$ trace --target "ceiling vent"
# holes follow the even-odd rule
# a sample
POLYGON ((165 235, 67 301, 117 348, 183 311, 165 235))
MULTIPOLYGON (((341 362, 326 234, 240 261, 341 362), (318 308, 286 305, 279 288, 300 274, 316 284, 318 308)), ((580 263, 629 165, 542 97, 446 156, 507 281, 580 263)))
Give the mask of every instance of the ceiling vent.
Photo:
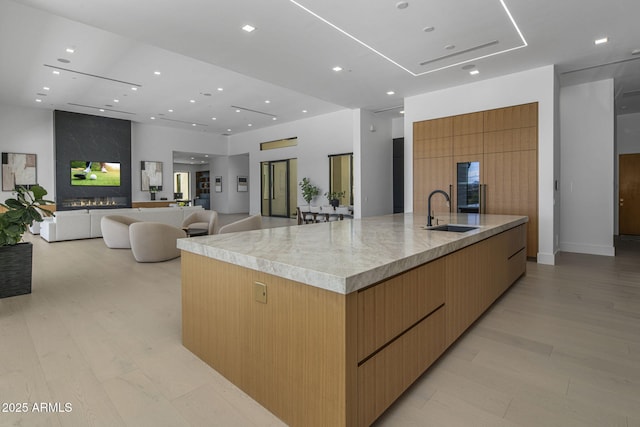
POLYGON ((60 67, 53 65, 47 64, 43 64, 43 66, 56 70, 77 74, 85 76, 109 81, 124 84, 130 86, 136 87, 140 88, 143 85, 124 81, 107 77, 79 71, 60 67))
POLYGON ((493 40, 493 41, 480 45, 463 50, 447 55, 443 56, 433 59, 425 61, 420 63, 421 66, 423 66, 446 59, 461 55, 482 49, 492 46, 496 45, 500 42, 497 40, 493 40))

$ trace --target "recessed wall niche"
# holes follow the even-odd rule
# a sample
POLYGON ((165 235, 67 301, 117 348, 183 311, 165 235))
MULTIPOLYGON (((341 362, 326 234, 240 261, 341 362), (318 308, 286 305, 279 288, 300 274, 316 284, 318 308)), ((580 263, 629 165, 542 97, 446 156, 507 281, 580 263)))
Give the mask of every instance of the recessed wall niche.
POLYGON ((56 210, 64 210, 91 208, 131 207, 131 121, 56 110, 54 114, 54 137, 56 168, 56 210), (90 167, 87 162, 93 162, 90 167))

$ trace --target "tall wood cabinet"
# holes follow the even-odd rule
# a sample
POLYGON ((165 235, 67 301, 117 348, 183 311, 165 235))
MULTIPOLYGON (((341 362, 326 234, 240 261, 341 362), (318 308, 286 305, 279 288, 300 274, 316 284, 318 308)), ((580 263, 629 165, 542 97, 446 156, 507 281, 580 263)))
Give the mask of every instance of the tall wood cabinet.
MULTIPOLYGON (((537 185, 538 103, 526 104, 418 122, 414 122, 414 213, 427 214, 427 198, 431 191, 438 189, 447 191, 451 197, 451 208, 455 213, 463 204, 458 200, 457 165, 466 162, 479 162, 479 183, 485 187, 484 213, 528 215, 530 221, 527 230, 527 256, 536 258, 538 249, 538 190, 537 185)), ((436 195, 432 201, 432 210, 437 213, 450 211, 443 198, 436 195)))

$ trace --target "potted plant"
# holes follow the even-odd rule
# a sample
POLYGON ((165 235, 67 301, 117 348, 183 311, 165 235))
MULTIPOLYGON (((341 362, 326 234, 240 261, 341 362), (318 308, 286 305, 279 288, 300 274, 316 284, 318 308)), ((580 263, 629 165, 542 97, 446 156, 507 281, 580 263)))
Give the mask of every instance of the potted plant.
POLYGON ((304 200, 308 203, 310 210, 310 205, 313 198, 319 195, 321 190, 316 186, 311 184, 310 179, 305 176, 299 184, 302 191, 302 195, 304 200))
POLYGON ((156 194, 158 190, 158 187, 156 186, 149 186, 150 198, 151 202, 152 201, 156 200, 156 194))
POLYGON ((44 188, 38 185, 33 185, 28 189, 23 186, 17 186, 14 191, 15 197, 11 198, 0 204, 7 211, 0 213, 0 298, 31 293, 32 261, 32 242, 22 242, 22 236, 33 222, 43 222, 43 216, 52 216, 52 213, 40 207, 54 202, 42 198, 48 193, 44 188))
POLYGON ((338 192, 330 192, 324 193, 324 195, 327 199, 329 201, 330 205, 334 207, 334 209, 338 207, 340 203, 340 199, 346 195, 345 191, 342 191, 338 192))

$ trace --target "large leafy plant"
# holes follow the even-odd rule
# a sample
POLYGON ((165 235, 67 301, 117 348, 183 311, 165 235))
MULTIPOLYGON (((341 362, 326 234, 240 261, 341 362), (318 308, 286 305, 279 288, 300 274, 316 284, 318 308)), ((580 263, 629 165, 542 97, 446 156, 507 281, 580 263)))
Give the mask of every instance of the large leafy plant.
POLYGON ((299 184, 302 192, 303 199, 310 205, 312 199, 320 194, 320 189, 316 186, 310 183, 310 178, 304 177, 299 184))
POLYGON ((33 222, 43 222, 43 216, 50 216, 54 214, 40 207, 55 203, 44 198, 48 193, 44 188, 38 185, 33 185, 28 189, 23 186, 17 186, 13 192, 16 197, 5 200, 5 203, 0 203, 0 205, 6 209, 6 212, 0 213, 0 246, 14 245, 20 242, 24 233, 33 222))

